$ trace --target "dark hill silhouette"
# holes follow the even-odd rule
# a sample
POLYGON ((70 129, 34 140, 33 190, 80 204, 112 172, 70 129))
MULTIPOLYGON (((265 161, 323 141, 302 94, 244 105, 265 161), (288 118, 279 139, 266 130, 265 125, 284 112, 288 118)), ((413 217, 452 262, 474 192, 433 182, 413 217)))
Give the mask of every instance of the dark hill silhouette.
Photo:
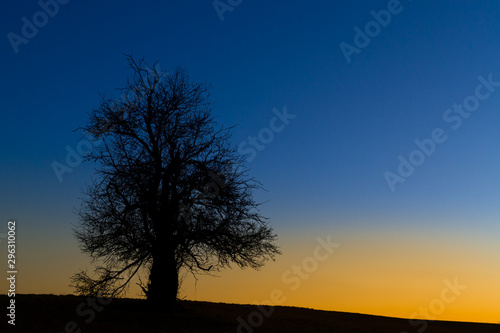
MULTIPOLYGON (((89 304, 89 299, 79 296, 29 295, 16 295, 16 326, 14 331, 3 318, 0 328, 0 332, 76 332, 104 332, 108 333, 147 332, 216 332, 220 333, 240 332, 244 333, 255 332, 342 332, 398 333, 405 332, 412 333, 418 331, 410 325, 408 320, 395 318, 340 312, 324 311, 293 307, 275 307, 273 314, 268 317, 253 315, 254 324, 260 318, 264 319, 262 325, 256 328, 239 326, 238 317, 246 318, 257 309, 254 305, 245 305, 189 301, 183 301, 175 313, 154 312, 147 308, 148 304, 145 300, 131 299, 116 299, 105 305, 97 301, 89 304)), ((483 332, 500 333, 500 325, 457 322, 434 321, 430 323, 424 333, 476 333, 483 332)), ((5 295, 0 295, 0 304, 7 304, 9 298, 5 295)))

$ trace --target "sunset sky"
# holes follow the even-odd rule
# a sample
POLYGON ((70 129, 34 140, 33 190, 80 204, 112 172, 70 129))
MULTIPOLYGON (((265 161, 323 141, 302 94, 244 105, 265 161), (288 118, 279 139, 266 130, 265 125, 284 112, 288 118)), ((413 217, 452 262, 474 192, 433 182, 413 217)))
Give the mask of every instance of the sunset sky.
MULTIPOLYGON (((361 1, 340 3, 335 1, 231 1, 218 1, 228 7, 214 7, 213 1, 70 1, 47 15, 39 15, 43 1, 8 2, 0 14, 1 99, 0 152, 0 234, 6 235, 9 218, 17 221, 18 293, 70 294, 69 277, 81 268, 92 268, 86 256, 81 254, 72 232, 83 188, 93 174, 93 165, 77 163, 59 178, 53 170, 54 161, 66 165, 67 149, 76 150, 83 134, 75 128, 85 124, 88 112, 99 105, 100 93, 118 98, 129 73, 124 53, 158 62, 159 68, 172 72, 178 65, 186 68, 194 80, 211 83, 217 121, 224 126, 235 125, 232 142, 251 156, 246 165, 267 190, 254 193, 276 234, 283 254, 259 271, 237 269, 221 271, 218 277, 201 277, 198 282, 186 275, 181 296, 195 300, 240 303, 268 303, 274 290, 281 291, 281 305, 402 317, 425 318, 424 311, 434 307, 434 319, 500 323, 500 43, 500 1, 361 1), (321 261, 313 258, 321 237, 339 245, 321 261), (35 19, 41 25, 35 31, 22 27, 35 19), (450 291, 449 284, 458 283, 463 289, 450 291), (309 270, 302 278, 293 267, 309 270)), ((0 237, 1 270, 6 271, 6 242, 0 237)), ((2 282, 0 293, 6 293, 8 283, 2 282)), ((136 288, 130 289, 129 297, 138 297, 136 288)))

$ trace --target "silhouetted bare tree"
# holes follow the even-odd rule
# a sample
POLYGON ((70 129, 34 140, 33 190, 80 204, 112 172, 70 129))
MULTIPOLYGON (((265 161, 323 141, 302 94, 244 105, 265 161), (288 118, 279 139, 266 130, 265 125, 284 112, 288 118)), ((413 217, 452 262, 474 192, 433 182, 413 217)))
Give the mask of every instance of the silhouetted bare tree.
POLYGON ((141 285, 149 300, 158 305, 174 303, 178 296, 180 271, 184 268, 190 270, 193 274, 216 271, 233 263, 241 267, 257 268, 280 253, 275 243, 276 236, 258 210, 258 205, 252 197, 253 190, 261 187, 259 183, 247 175, 247 170, 243 168, 244 159, 230 142, 230 129, 217 126, 211 113, 213 107, 208 98, 208 86, 191 82, 185 70, 177 69, 172 75, 161 71, 141 60, 126 56, 134 75, 122 91, 122 99, 103 98, 100 106, 91 112, 89 121, 82 129, 89 134, 102 139, 102 143, 92 150, 85 159, 96 162, 97 176, 85 192, 75 233, 84 253, 88 253, 97 266, 94 278, 81 271, 72 277, 72 284, 78 293, 116 296, 124 293, 133 276, 144 271, 150 281, 141 285))

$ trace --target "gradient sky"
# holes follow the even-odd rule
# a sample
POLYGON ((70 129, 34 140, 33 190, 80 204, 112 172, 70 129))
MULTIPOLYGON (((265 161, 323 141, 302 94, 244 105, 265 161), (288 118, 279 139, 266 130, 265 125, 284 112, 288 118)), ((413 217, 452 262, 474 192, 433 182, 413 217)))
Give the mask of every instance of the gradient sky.
MULTIPOLYGON (((196 283, 187 276, 181 294, 189 299, 243 303, 267 301, 275 288, 283 291, 285 305, 406 317, 437 302, 448 279, 468 287, 435 318, 445 320, 500 322, 500 208, 500 86, 478 88, 483 98, 456 130, 447 110, 472 99, 482 78, 500 82, 500 3, 496 1, 401 1, 389 24, 372 33, 369 44, 359 49, 347 62, 340 46, 342 42, 355 46, 356 27, 362 30, 374 18, 370 11, 386 10, 393 1, 359 1, 341 4, 335 1, 243 1, 220 18, 211 1, 69 1, 15 51, 8 33, 22 35, 23 16, 31 23, 41 8, 37 1, 8 2, 0 14, 1 102, 0 159, 0 233, 6 233, 8 219, 18 220, 18 293, 70 293, 69 276, 89 263, 80 252, 71 231, 82 188, 92 175, 92 165, 78 165, 59 182, 51 166, 54 161, 65 163, 67 145, 75 149, 83 134, 74 130, 86 122, 88 112, 99 105, 100 93, 117 97, 129 73, 123 52, 157 62, 162 70, 173 71, 177 65, 187 68, 194 80, 211 82, 216 117, 223 126, 239 125, 233 131, 234 144, 242 144, 269 127, 277 109, 296 116, 247 163, 252 173, 268 190, 255 193, 258 201, 268 201, 261 209, 278 234, 283 255, 259 271, 225 270, 219 278, 203 277, 196 283), (397 174, 400 154, 406 160, 417 147, 415 140, 428 140, 437 127, 448 137, 392 192, 384 176, 387 171, 397 174), (313 255, 319 237, 328 237, 342 245, 292 291, 282 275, 313 255)), ((0 292, 5 293, 8 285, 1 283, 0 292)), ((5 239, 0 252, 6 257, 5 239)))

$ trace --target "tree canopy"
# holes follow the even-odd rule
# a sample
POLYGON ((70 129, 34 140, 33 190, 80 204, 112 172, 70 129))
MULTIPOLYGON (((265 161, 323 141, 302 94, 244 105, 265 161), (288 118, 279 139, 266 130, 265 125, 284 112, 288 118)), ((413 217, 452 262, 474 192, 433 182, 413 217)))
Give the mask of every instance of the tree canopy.
POLYGON ((79 294, 122 295, 135 275, 146 274, 148 281, 140 284, 148 299, 157 304, 170 304, 176 301, 179 290, 179 275, 183 268, 194 274, 217 271, 234 263, 240 267, 260 268, 268 259, 273 260, 280 252, 275 243, 277 237, 259 210, 259 204, 253 199, 253 191, 262 187, 260 183, 250 176, 244 165, 245 157, 238 154, 237 147, 231 143, 231 129, 217 125, 212 114, 213 106, 209 98, 209 85, 192 82, 186 70, 179 68, 172 73, 167 73, 143 61, 126 56, 133 74, 121 92, 121 98, 102 98, 101 104, 89 114, 89 122, 81 129, 103 142, 89 153, 85 160, 95 162, 96 175, 85 191, 81 206, 77 213, 80 219, 74 232, 83 252, 89 255, 97 266, 92 277, 82 270, 72 277, 72 284, 79 294))

